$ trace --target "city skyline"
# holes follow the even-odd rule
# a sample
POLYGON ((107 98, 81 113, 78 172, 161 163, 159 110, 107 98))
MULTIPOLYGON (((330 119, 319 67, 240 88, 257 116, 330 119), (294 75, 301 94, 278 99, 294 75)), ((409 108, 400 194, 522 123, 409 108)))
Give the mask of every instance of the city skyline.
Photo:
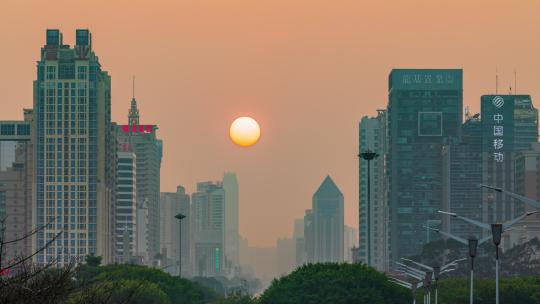
POLYGON ((518 73, 518 93, 528 93, 535 100, 540 94, 537 78, 539 44, 526 38, 533 37, 539 21, 531 19, 537 9, 516 5, 509 10, 500 3, 492 3, 490 16, 482 15, 481 1, 465 8, 464 2, 447 5, 448 16, 463 13, 454 24, 449 17, 435 14, 436 5, 424 4, 424 21, 413 21, 415 12, 397 4, 389 12, 382 14, 383 4, 360 11, 361 7, 315 5, 304 15, 300 12, 302 2, 265 4, 272 11, 285 9, 282 24, 273 19, 270 23, 284 26, 267 27, 249 15, 263 12, 249 5, 243 10, 216 3, 217 10, 204 11, 204 5, 185 4, 183 11, 171 5, 159 5, 148 11, 116 4, 97 5, 82 17, 75 9, 60 8, 45 16, 37 16, 41 3, 32 11, 24 11, 17 5, 0 10, 1 22, 7 28, 0 35, 6 46, 0 66, 17 67, 16 72, 0 75, 0 88, 5 94, 0 119, 22 119, 21 109, 31 107, 33 79, 45 28, 60 28, 65 34, 64 41, 73 46, 75 28, 89 28, 93 33, 94 47, 104 67, 113 77, 112 120, 124 125, 131 95, 131 75, 136 75, 136 93, 143 123, 160 124, 159 135, 165 142, 161 191, 173 191, 178 184, 186 185, 188 193, 194 193, 197 180, 219 180, 224 171, 235 171, 243 190, 240 205, 240 233, 249 239, 251 244, 272 246, 277 238, 292 235, 291 223, 309 207, 312 188, 317 186, 321 177, 329 173, 344 192, 345 225, 358 226, 357 125, 362 116, 370 115, 387 104, 386 79, 391 69, 399 67, 455 67, 464 69, 464 106, 469 106, 472 113, 479 112, 479 96, 494 93, 495 67, 499 67, 499 93, 507 93, 509 85, 514 83, 514 67, 518 73), (244 115, 253 115, 262 124, 262 140, 250 149, 239 149, 228 140, 227 127, 234 117, 244 115), (414 31, 394 30, 378 24, 403 12, 412 20, 399 20, 414 31), (368 58, 375 54, 369 43, 390 49, 404 39, 412 40, 398 52, 384 52, 372 64, 368 58), (203 19, 187 18, 179 24, 175 23, 172 12, 186 14, 193 13, 203 19), (492 25, 484 21, 494 18, 501 19, 520 16, 521 23, 503 21, 492 25), (309 132, 315 126, 319 126, 328 116, 341 118, 333 123, 325 123, 321 131, 309 132), (142 20, 141 25, 115 25, 118 20, 142 20), (163 20, 143 18, 157 11, 169 16, 163 20), (299 14, 306 23, 306 28, 296 27, 292 19, 299 14), (239 21, 217 32, 223 22, 235 18, 239 21), (353 22, 372 12, 382 17, 353 22), (19 28, 24 19, 35 19, 35 25, 19 28), (369 24, 388 38, 377 38, 369 24), (255 24, 253 31, 241 27, 251 22, 255 24), (139 44, 140 36, 149 40, 148 46, 139 44), (423 42, 420 36, 431 33, 429 42, 423 42), (129 14, 112 14, 124 8, 129 14), (258 44, 268 39, 268 48, 258 44), (329 20, 336 21, 332 27, 326 27, 329 20), (252 37, 252 43, 239 40, 252 37), (264 198, 264 193, 273 193, 272 197, 264 198), (463 32, 466 26, 471 26, 470 32, 463 32), (318 15, 328 11, 329 17, 318 15), (151 36, 161 29, 163 34, 151 36), (158 43, 169 46, 159 49, 158 43), (174 111, 163 111, 167 106, 174 111), (104 8, 107 14, 98 14, 104 8), (229 72, 238 65, 235 73, 229 72), (214 55, 215 49, 223 51, 214 55))

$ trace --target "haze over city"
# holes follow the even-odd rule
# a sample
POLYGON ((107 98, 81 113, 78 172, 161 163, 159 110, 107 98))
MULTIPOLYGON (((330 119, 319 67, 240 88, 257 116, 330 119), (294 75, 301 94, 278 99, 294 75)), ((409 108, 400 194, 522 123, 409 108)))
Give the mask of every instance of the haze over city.
POLYGON ((464 104, 474 113, 479 112, 479 95, 495 93, 495 70, 499 73, 499 92, 507 93, 517 70, 517 92, 529 93, 535 101, 539 97, 540 43, 538 39, 540 3, 536 1, 391 1, 162 1, 153 1, 151 6, 142 1, 96 1, 84 6, 67 1, 5 1, 0 4, 0 39, 2 47, 0 89, 3 93, 0 120, 21 119, 21 108, 32 108, 32 82, 36 77, 36 64, 46 28, 59 28, 64 32, 64 43, 74 45, 74 28, 89 28, 93 35, 93 47, 103 67, 112 77, 112 120, 125 124, 132 94, 132 75, 136 77, 135 93, 141 114, 141 123, 156 123, 159 127, 159 137, 164 140, 164 156, 161 168, 161 191, 173 191, 179 183, 193 193, 197 181, 221 178, 225 171, 236 171, 240 187, 240 234, 256 246, 274 246, 277 238, 292 235, 293 219, 303 217, 304 210, 310 208, 312 195, 328 173, 344 193, 345 225, 358 227, 358 125, 360 118, 386 106, 388 99, 388 75, 392 68, 462 68, 464 75, 464 104), (261 125, 261 138, 255 146, 244 149, 233 144, 228 137, 229 125, 238 116, 253 116, 261 125))

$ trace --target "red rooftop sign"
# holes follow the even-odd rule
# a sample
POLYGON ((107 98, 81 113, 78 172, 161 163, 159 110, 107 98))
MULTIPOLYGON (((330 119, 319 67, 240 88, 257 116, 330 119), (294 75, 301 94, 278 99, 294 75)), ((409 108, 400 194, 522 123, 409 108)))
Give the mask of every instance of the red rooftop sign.
POLYGON ((152 125, 122 125, 122 131, 125 133, 152 133, 154 128, 154 126, 152 125))

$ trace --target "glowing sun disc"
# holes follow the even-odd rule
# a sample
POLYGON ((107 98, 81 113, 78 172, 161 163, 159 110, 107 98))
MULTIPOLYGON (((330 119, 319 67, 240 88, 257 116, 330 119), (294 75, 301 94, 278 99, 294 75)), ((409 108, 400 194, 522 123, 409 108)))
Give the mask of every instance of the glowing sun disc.
POLYGON ((239 117, 233 121, 230 127, 229 134, 232 141, 236 144, 240 146, 246 147, 254 145, 259 140, 260 136, 260 129, 259 125, 256 120, 250 117, 239 117))

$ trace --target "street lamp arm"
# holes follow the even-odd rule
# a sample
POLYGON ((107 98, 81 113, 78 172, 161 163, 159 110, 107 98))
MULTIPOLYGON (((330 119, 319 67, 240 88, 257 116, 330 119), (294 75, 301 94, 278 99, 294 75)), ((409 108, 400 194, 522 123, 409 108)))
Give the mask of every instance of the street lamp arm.
POLYGON ((392 280, 395 282, 410 286, 412 286, 412 284, 408 282, 401 280, 397 278, 391 277, 391 281, 392 280))
POLYGON ((464 258, 461 258, 463 259, 458 259, 451 262, 445 265, 444 265, 441 267, 441 271, 448 269, 448 268, 453 266, 457 266, 458 263, 464 261, 468 259, 464 258))
POLYGON ((405 258, 401 258, 402 260, 410 262, 425 269, 429 271, 433 271, 433 268, 429 266, 412 260, 405 258))
POLYGON ((434 231, 445 236, 455 240, 463 244, 468 244, 468 241, 463 238, 454 235, 440 230, 438 229, 427 226, 423 226, 426 228, 434 231))
POLYGON ((417 269, 402 263, 396 262, 397 265, 401 266, 401 267, 415 272, 421 275, 425 275, 426 272, 423 271, 419 269, 417 269))
POLYGON ((406 274, 407 275, 419 280, 423 280, 424 278, 421 276, 417 275, 413 273, 410 273, 406 271, 401 271, 401 272, 406 274))
POLYGON ((523 219, 533 214, 540 212, 540 210, 534 210, 536 211, 531 211, 526 213, 511 220, 503 224, 503 231, 506 230, 516 224, 523 219))
POLYGON ((468 223, 484 229, 487 230, 491 230, 491 226, 488 224, 483 223, 469 218, 458 215, 456 213, 452 213, 443 211, 437 211, 440 213, 450 215, 468 223))
POLYGON ((493 235, 492 237, 492 234, 489 235, 483 238, 478 241, 478 245, 480 245, 492 239, 493 235))
POLYGON ((482 184, 479 186, 489 189, 493 190, 497 192, 501 192, 521 202, 529 205, 534 207, 538 209, 540 209, 540 202, 539 202, 535 200, 515 193, 505 190, 504 189, 491 186, 482 184))

